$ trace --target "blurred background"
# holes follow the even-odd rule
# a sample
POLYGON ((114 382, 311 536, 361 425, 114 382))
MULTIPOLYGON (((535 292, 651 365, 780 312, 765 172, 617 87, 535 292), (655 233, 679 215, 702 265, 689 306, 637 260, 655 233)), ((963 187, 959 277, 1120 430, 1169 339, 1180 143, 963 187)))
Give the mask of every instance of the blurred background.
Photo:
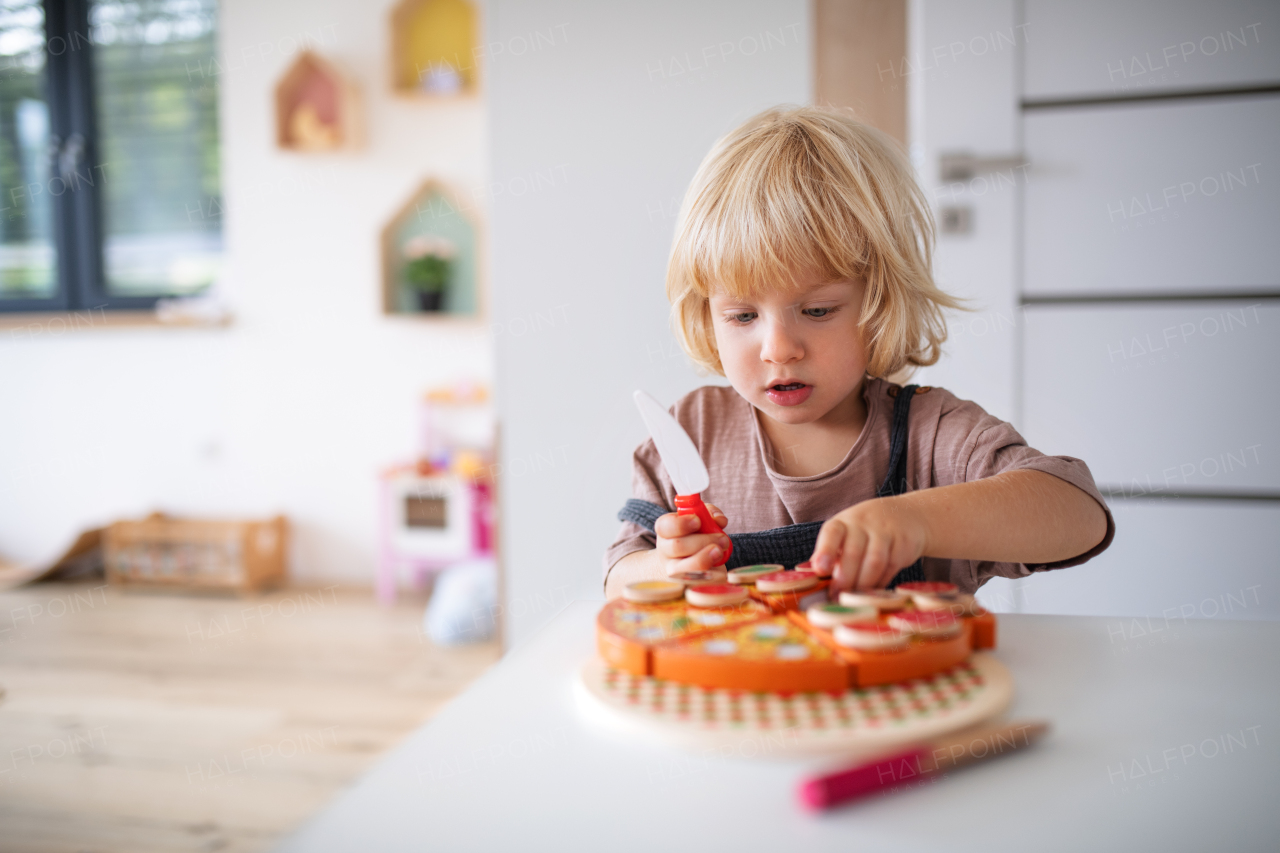
POLYGON ((661 283, 681 195, 712 142, 758 110, 784 103, 848 106, 908 149, 938 221, 937 280, 973 309, 952 316, 946 357, 912 381, 943 386, 1014 423, 1037 449, 1087 460, 1117 519, 1115 544, 1087 566, 987 584, 978 596, 993 611, 1113 616, 1121 637, 1168 619, 1279 619, 1280 465, 1276 460, 1280 353, 1280 191, 1274 171, 1280 124, 1280 4, 1242 0, 733 0, 618 2, 555 0, 324 0, 4 0, 0 6, 0 689, 0 849, 264 850, 573 599, 602 599, 602 557, 630 488, 630 452, 646 435, 629 396, 639 387, 668 402, 704 383, 673 340, 661 283))

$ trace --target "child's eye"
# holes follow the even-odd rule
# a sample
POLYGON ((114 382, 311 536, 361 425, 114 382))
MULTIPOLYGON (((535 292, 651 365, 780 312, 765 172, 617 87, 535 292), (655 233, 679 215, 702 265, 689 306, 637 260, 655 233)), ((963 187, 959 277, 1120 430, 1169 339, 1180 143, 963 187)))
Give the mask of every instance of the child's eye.
POLYGON ((820 307, 818 308, 812 308, 804 309, 802 313, 813 318, 822 318, 827 316, 836 310, 834 307, 820 307))
POLYGON ((741 312, 732 314, 726 316, 732 322, 740 324, 745 324, 750 322, 756 318, 758 314, 754 312, 741 312))

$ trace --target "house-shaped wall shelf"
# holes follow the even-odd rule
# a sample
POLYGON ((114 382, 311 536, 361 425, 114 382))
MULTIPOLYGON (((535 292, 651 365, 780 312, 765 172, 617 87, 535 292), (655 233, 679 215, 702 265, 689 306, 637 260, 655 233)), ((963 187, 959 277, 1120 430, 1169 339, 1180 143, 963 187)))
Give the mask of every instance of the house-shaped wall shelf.
POLYGON ((354 88, 334 65, 311 51, 302 51, 290 65, 275 89, 276 135, 278 146, 283 150, 306 152, 333 151, 357 146, 359 139, 356 111, 357 107, 354 88))
POLYGON ((475 95, 479 84, 479 21, 476 7, 467 0, 403 0, 391 11, 390 30, 393 91, 402 95, 432 97, 451 97, 475 95))
POLYGON ((382 233, 383 279, 383 309, 385 314, 430 319, 478 319, 482 316, 484 287, 481 266, 481 232, 472 210, 461 201, 462 197, 438 180, 426 180, 385 226, 382 233), (422 266, 413 267, 413 258, 425 254, 444 256, 448 260, 442 297, 437 306, 429 293, 436 288, 427 282, 422 266))

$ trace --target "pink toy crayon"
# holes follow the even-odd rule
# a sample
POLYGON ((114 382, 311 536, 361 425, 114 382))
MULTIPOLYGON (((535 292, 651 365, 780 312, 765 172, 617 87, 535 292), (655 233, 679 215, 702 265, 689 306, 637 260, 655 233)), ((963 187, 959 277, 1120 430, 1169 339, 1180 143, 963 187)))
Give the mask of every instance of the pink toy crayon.
POLYGON ((845 770, 805 780, 797 791, 801 804, 809 810, 822 810, 874 793, 925 779, 964 765, 980 762, 1031 745, 1049 730, 1049 723, 1042 721, 1023 721, 979 730, 909 748, 845 770))

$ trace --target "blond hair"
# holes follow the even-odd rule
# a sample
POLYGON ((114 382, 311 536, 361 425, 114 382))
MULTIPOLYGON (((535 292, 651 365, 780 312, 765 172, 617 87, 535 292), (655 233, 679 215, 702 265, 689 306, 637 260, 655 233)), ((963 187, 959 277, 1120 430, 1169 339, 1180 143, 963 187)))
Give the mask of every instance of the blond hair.
POLYGON ((801 275, 817 272, 827 281, 863 278, 866 288, 859 324, 868 350, 868 374, 884 378, 907 367, 936 363, 947 334, 942 309, 960 307, 960 301, 936 288, 930 271, 934 226, 930 208, 900 147, 888 136, 833 108, 773 108, 754 117, 718 141, 701 164, 683 201, 668 269, 666 287, 677 335, 688 355, 705 368, 724 375, 711 325, 709 300, 713 287, 735 298, 746 298, 770 288, 793 287, 801 275))

